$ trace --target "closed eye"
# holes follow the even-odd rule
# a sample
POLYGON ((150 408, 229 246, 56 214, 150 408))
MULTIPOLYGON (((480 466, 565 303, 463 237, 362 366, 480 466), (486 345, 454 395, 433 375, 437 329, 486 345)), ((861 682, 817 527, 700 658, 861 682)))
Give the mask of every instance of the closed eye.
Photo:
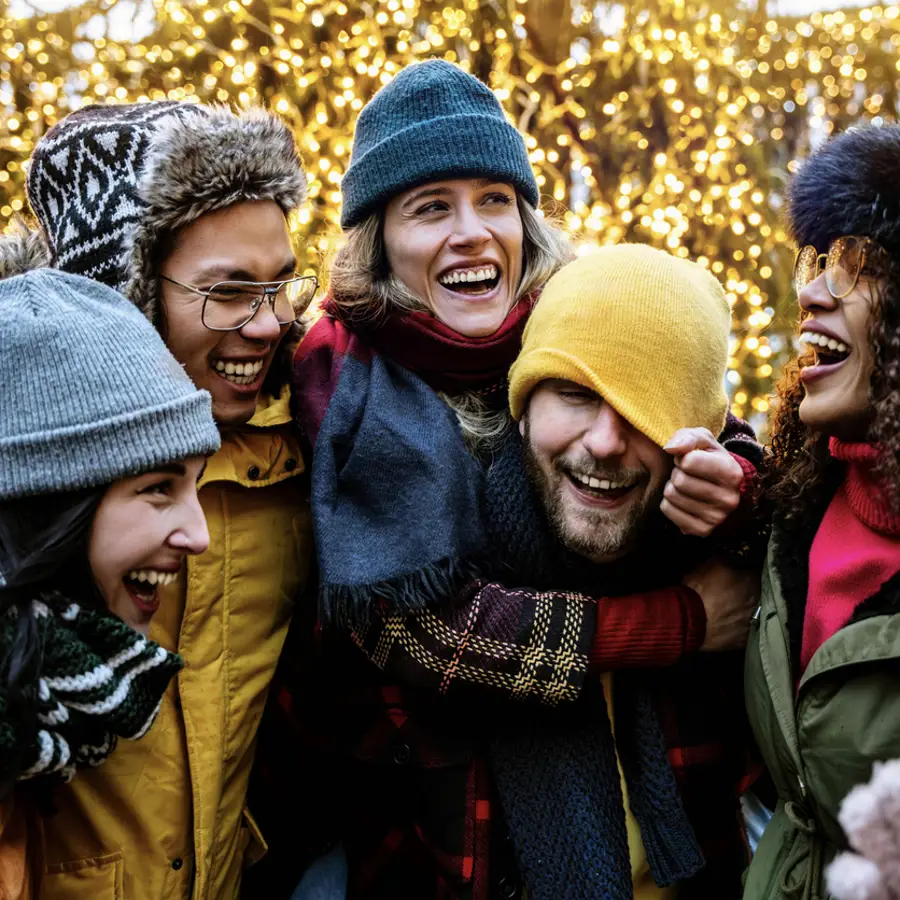
POLYGON ((137 492, 141 495, 154 495, 167 496, 172 492, 173 484, 172 479, 166 479, 153 483, 137 492))
POLYGON ((449 208, 446 202, 438 200, 434 200, 423 205, 415 210, 415 215, 420 215, 432 212, 446 211, 449 208))

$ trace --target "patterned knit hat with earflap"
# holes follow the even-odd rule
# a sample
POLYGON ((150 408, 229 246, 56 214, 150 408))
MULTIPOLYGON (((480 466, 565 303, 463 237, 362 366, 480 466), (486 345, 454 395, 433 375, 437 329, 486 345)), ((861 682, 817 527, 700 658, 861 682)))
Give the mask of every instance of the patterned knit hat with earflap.
POLYGON ((602 396, 625 420, 662 447, 680 427, 704 427, 717 436, 724 425, 728 403, 724 388, 731 317, 725 293, 718 281, 700 265, 644 245, 622 243, 582 257, 562 268, 547 284, 525 328, 522 351, 510 371, 510 405, 513 418, 521 419, 532 391, 544 379, 563 379, 582 385, 602 396))
POLYGON ((47 241, 52 266, 101 281, 123 292, 158 327, 160 323, 158 272, 161 250, 173 234, 205 214, 245 201, 273 200, 287 216, 306 198, 306 177, 290 130, 278 117, 258 107, 234 113, 225 108, 166 101, 135 104, 87 106, 65 117, 35 146, 28 175, 28 200, 47 241))

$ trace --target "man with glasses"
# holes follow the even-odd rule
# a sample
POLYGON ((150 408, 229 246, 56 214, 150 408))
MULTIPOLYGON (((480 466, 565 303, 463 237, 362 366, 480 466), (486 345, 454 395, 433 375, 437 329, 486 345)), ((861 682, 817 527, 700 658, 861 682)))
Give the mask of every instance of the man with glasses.
POLYGON ((182 103, 158 102, 134 105, 86 107, 63 120, 38 143, 31 161, 27 191, 53 266, 105 282, 122 290, 159 329, 171 351, 198 387, 210 391, 223 448, 209 459, 198 491, 210 529, 210 550, 180 571, 176 582, 166 587, 150 636, 183 657, 186 665, 164 699, 157 726, 144 741, 118 747, 108 766, 75 780, 55 797, 58 813, 48 820, 44 898, 206 899, 238 896, 242 868, 260 855, 255 826, 244 806, 257 729, 294 600, 306 582, 312 549, 304 463, 297 437, 291 432, 285 360, 300 331, 296 323, 316 293, 316 278, 298 273, 286 219, 305 199, 306 179, 289 130, 279 119, 259 109, 240 113, 182 103))

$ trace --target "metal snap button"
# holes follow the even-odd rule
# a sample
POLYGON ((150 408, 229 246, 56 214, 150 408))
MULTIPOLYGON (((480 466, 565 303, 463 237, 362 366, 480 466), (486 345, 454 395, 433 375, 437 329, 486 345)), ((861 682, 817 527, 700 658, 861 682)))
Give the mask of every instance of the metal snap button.
POLYGON ((411 760, 411 751, 409 746, 405 744, 396 746, 393 752, 393 758, 396 764, 401 765, 405 765, 411 760))
POLYGON ((251 480, 257 480, 260 476, 260 470, 257 466, 253 465, 248 470, 248 478, 251 480))

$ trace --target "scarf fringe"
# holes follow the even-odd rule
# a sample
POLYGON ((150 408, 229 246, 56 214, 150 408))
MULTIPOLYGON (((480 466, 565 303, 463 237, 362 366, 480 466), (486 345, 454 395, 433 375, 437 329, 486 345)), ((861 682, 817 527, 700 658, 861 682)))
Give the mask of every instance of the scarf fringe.
POLYGON ((481 559, 458 560, 444 559, 428 565, 414 572, 408 573, 380 582, 364 585, 348 585, 322 584, 319 591, 319 607, 322 624, 359 627, 369 622, 374 613, 384 616, 411 614, 448 603, 458 591, 468 583, 476 580, 483 569, 481 559))

